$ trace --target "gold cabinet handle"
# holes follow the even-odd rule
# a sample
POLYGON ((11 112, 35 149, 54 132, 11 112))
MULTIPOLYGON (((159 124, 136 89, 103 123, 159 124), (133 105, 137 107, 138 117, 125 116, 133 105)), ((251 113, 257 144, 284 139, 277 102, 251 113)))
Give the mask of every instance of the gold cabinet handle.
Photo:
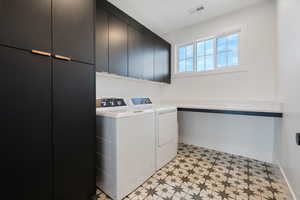
POLYGON ((45 56, 49 56, 50 58, 51 54, 51 53, 46 52, 32 49, 31 52, 31 53, 45 56))
POLYGON ((58 59, 69 61, 71 61, 71 58, 69 57, 58 55, 55 54, 54 57, 58 59))

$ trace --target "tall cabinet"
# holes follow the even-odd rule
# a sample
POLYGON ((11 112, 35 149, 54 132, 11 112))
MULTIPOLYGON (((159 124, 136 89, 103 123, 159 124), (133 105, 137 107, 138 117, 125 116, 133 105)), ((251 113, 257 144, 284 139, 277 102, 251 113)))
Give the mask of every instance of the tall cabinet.
POLYGON ((2 0, 0 4, 0 79, 3 86, 2 94, 1 131, 2 160, 4 168, 1 173, 2 181, 5 182, 4 191, 8 193, 11 199, 35 200, 63 200, 67 199, 78 200, 88 200, 95 192, 94 152, 95 102, 94 30, 94 0, 29 0, 25 1, 13 0, 2 0))

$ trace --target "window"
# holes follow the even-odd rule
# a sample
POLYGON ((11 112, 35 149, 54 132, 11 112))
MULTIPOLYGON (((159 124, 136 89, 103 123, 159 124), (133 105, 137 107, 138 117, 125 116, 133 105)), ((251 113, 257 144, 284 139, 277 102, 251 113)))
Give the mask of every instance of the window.
POLYGON ((217 38, 217 67, 225 67, 234 66, 238 65, 238 34, 235 34, 227 36, 217 38))
POLYGON ((197 60, 196 58, 197 64, 197 71, 206 71, 214 69, 214 39, 211 39, 209 40, 197 42, 196 46, 197 56, 197 60))
POLYGON ((179 48, 179 72, 184 72, 193 71, 194 53, 194 48, 193 44, 188 44, 190 45, 186 45, 179 48))
POLYGON ((223 35, 219 37, 215 37, 205 40, 196 41, 193 43, 178 47, 178 65, 177 72, 181 73, 182 72, 201 72, 215 70, 219 68, 225 68, 239 65, 239 33, 235 33, 227 35, 223 35))

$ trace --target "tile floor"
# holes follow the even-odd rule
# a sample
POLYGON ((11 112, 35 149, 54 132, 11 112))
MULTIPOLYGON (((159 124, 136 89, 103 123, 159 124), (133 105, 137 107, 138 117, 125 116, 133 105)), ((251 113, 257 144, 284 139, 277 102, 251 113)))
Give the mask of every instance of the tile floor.
MULTIPOLYGON (((212 200, 283 200, 292 199, 288 191, 287 185, 285 184, 278 168, 274 165, 243 157, 213 150, 180 143, 177 157, 156 173, 142 185, 123 200, 212 200)), ((97 194, 98 200, 109 200, 110 198, 97 189, 97 194)))

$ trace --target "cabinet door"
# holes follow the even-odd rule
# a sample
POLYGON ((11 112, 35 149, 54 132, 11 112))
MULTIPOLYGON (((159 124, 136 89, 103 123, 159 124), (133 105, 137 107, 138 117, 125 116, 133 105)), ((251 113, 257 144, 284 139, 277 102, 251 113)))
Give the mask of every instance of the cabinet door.
POLYGON ((127 76, 128 74, 128 67, 127 61, 128 63, 127 52, 127 24, 122 21, 116 17, 110 14, 109 19, 109 72, 112 73, 120 75, 127 76))
POLYGON ((0 46, 0 71, 1 93, 1 138, 0 142, 1 154, 1 171, 1 180, 4 184, 2 188, 2 195, 8 196, 12 199, 34 200, 39 199, 51 200, 52 192, 52 164, 51 133, 50 129, 51 125, 51 58, 32 54, 27 51, 17 50, 17 49, 0 46))
POLYGON ((86 200, 95 194, 95 163, 94 159, 95 151, 95 80, 94 66, 86 64, 58 60, 54 59, 53 62, 53 132, 54 154, 54 194, 56 200, 63 200, 67 199, 78 200, 86 200))
POLYGON ((155 79, 156 81, 170 83, 170 45, 167 43, 161 40, 157 40, 155 50, 155 67, 154 71, 155 75, 155 79))
POLYGON ((73 59, 71 60, 79 61, 87 63, 94 63, 94 8, 95 0, 52 0, 53 4, 53 47, 54 53, 60 55, 70 57, 73 59))
POLYGON ((149 34, 144 34, 143 37, 144 48, 143 49, 143 75, 144 79, 149 80, 154 80, 154 58, 155 42, 154 38, 149 34))
POLYGON ((24 1, 16 0, 0 0, 0 25, 1 29, 0 34, 0 44, 16 47, 29 50, 34 49, 50 52, 51 50, 51 0, 28 0, 24 1))
POLYGON ((130 26, 128 26, 128 76, 131 77, 136 78, 140 78, 142 79, 144 75, 144 47, 143 34, 137 30, 130 26))
POLYGON ((98 4, 97 3, 96 18, 96 23, 95 27, 96 31, 96 71, 99 72, 108 72, 108 15, 106 11, 102 10, 100 6, 103 6, 98 4))

